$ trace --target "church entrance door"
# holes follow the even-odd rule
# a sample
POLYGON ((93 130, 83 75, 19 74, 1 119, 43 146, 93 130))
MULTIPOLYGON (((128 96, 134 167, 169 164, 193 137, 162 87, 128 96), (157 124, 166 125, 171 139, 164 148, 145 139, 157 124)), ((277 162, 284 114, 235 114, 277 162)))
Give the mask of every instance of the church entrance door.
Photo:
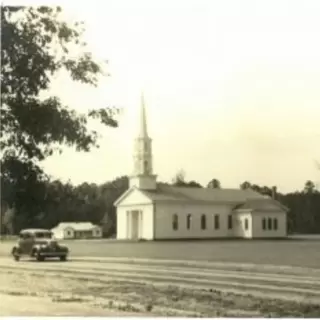
POLYGON ((138 239, 139 224, 138 223, 139 211, 132 211, 132 215, 131 217, 132 221, 131 238, 134 239, 138 239))
POLYGON ((131 226, 129 234, 129 238, 135 240, 141 237, 141 211, 137 210, 135 210, 130 212, 130 226, 131 226))

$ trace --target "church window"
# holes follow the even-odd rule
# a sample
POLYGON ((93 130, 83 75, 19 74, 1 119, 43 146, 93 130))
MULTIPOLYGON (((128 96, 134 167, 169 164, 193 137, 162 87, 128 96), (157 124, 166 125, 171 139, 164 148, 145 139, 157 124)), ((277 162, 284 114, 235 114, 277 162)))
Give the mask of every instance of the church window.
POLYGON ((233 227, 232 215, 228 215, 228 229, 232 229, 233 227))
POLYGON ((274 230, 278 230, 278 222, 277 218, 274 218, 273 221, 273 228, 274 230))
POLYGON ((266 218, 263 218, 262 221, 262 229, 265 230, 266 230, 266 218))
POLYGON ((172 224, 173 230, 177 230, 178 228, 178 216, 179 215, 175 214, 173 216, 172 224))
POLYGON ((268 230, 272 230, 272 219, 270 218, 268 218, 268 230))
POLYGON ((192 218, 191 214, 188 214, 187 217, 187 222, 186 220, 187 224, 186 222, 187 226, 186 224, 188 230, 189 229, 191 228, 191 222, 192 218))
POLYGON ((214 227, 216 230, 220 228, 220 222, 219 215, 215 215, 214 218, 214 227))
POLYGON ((206 216, 203 214, 201 217, 201 229, 204 230, 206 229, 206 216))
POLYGON ((244 223, 245 230, 248 230, 249 226, 249 222, 247 218, 245 218, 244 223))

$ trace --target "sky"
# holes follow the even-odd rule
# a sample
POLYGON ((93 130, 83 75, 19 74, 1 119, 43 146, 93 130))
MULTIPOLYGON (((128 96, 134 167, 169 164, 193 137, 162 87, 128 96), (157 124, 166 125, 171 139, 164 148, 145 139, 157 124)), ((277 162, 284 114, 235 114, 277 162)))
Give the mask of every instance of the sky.
POLYGON ((170 181, 181 168, 185 171, 187 180, 195 180, 205 185, 213 178, 220 179, 223 188, 236 188, 246 180, 262 185, 277 185, 279 190, 286 192, 302 189, 306 180, 312 180, 320 184, 320 170, 316 169, 315 160, 320 158, 320 1, 302 0, 250 0, 206 0, 93 0, 89 2, 69 2, 63 6, 67 21, 83 20, 86 28, 84 39, 96 59, 109 61, 107 69, 111 76, 102 78, 97 88, 73 83, 62 73, 52 83, 51 93, 56 94, 69 106, 81 112, 106 106, 117 106, 122 108, 118 129, 110 129, 96 123, 90 125, 101 133, 100 148, 87 153, 66 149, 62 155, 55 155, 44 161, 43 166, 46 172, 65 181, 70 179, 74 183, 89 182, 102 183, 122 175, 130 175, 133 169, 132 152, 133 139, 137 133, 141 91, 143 90, 147 107, 149 133, 153 140, 154 170, 160 181, 170 181))

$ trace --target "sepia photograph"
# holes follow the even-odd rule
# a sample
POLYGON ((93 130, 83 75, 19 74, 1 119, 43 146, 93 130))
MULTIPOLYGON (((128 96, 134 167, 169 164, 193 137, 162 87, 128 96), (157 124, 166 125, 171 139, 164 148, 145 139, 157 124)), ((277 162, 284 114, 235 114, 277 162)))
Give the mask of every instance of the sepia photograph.
POLYGON ((320 0, 165 0, 23 1, 6 0, 1 3, 1 104, 0 116, 1 194, 0 219, 0 317, 150 317, 209 318, 320 318, 320 0))

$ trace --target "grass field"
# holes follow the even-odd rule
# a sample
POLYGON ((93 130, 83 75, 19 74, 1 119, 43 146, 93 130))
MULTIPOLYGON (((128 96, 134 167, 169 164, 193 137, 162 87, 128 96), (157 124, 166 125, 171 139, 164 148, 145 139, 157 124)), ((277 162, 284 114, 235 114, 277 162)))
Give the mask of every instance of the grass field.
MULTIPOLYGON (((118 242, 114 240, 74 240, 64 241, 71 251, 71 256, 78 257, 123 257, 134 258, 192 260, 209 261, 232 262, 260 264, 283 265, 320 268, 320 237, 316 237, 307 239, 275 240, 230 240, 194 241, 174 241, 152 242, 118 242)), ((14 241, 4 241, 0 243, 0 256, 7 256, 12 248, 14 241)))

